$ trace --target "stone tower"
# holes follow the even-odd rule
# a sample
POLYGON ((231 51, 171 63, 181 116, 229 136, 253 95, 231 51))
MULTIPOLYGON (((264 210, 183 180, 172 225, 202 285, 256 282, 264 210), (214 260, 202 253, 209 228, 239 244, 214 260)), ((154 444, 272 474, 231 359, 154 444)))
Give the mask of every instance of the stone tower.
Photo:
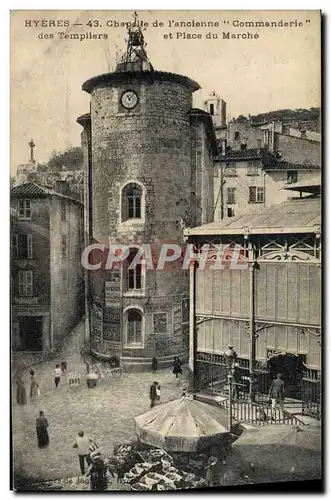
POLYGON ((90 325, 92 350, 102 358, 119 357, 125 369, 136 370, 149 368, 154 355, 158 358, 159 366, 170 365, 175 355, 185 360, 188 354, 188 272, 182 269, 180 260, 162 270, 156 270, 155 255, 159 256, 162 243, 174 242, 183 247, 183 227, 212 221, 213 207, 213 156, 216 152, 216 142, 210 114, 192 108, 192 93, 199 89, 199 85, 185 76, 154 70, 147 56, 142 31, 134 25, 129 30, 127 49, 115 72, 94 77, 83 84, 83 90, 91 95, 90 113, 79 118, 78 122, 83 126, 82 143, 85 151, 86 189, 86 220, 87 242, 107 244, 121 243, 130 247, 128 257, 115 269, 104 269, 105 252, 96 253, 96 261, 102 261, 102 267, 89 273, 88 307, 91 317, 90 325), (142 244, 152 249, 154 269, 142 263, 130 268, 142 244))

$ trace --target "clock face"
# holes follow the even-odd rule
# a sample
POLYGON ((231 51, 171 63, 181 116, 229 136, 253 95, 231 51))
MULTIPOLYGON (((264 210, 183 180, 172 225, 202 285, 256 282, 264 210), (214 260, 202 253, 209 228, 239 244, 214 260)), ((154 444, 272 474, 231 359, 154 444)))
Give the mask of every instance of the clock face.
POLYGON ((138 97, 136 93, 134 91, 130 90, 125 92, 124 92, 121 98, 121 102, 122 106, 128 109, 132 109, 137 105, 138 101, 138 97))

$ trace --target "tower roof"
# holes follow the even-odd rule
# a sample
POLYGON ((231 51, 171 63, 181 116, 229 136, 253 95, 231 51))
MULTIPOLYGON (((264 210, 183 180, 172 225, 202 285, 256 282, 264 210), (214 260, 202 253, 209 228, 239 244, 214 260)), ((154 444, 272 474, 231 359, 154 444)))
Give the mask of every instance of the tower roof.
POLYGON ((128 30, 128 37, 126 50, 117 65, 115 72, 98 75, 84 82, 81 89, 89 93, 91 93, 95 87, 103 87, 119 83, 129 83, 133 80, 138 81, 147 81, 152 84, 155 81, 169 81, 175 83, 179 83, 187 87, 193 92, 200 89, 198 83, 182 75, 167 72, 155 71, 151 63, 148 58, 146 50, 147 45, 144 40, 143 32, 138 21, 137 12, 134 15, 134 22, 128 30))
POLYGON ((157 71, 125 71, 123 72, 117 72, 102 74, 85 81, 81 89, 89 93, 91 93, 95 87, 103 87, 118 83, 129 83, 133 80, 138 81, 147 81, 152 84, 155 81, 167 81, 175 83, 179 83, 189 88, 193 92, 200 89, 199 84, 191 79, 185 76, 173 73, 157 71))

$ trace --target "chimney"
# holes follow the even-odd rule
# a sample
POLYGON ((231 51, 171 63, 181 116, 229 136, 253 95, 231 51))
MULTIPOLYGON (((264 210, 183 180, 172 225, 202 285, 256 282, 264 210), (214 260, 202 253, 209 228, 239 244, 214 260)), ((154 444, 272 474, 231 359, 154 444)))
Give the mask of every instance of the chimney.
POLYGON ((225 128, 227 124, 226 123, 226 103, 222 98, 221 103, 221 126, 225 128))
POLYGON ((71 193, 70 187, 67 181, 61 180, 56 180, 54 188, 54 191, 66 195, 70 195, 71 193))

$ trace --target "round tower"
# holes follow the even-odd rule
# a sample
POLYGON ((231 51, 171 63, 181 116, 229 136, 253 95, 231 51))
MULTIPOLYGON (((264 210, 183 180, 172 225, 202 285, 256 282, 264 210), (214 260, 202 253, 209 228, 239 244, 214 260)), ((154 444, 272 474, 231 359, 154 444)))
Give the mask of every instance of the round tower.
POLYGON ((143 35, 140 28, 130 28, 127 50, 115 72, 94 77, 83 84, 83 89, 91 95, 90 125, 85 127, 87 120, 79 121, 84 127, 87 135, 86 143, 89 154, 89 179, 86 183, 89 195, 90 216, 86 217, 93 241, 112 246, 118 242, 130 248, 127 257, 115 268, 105 269, 105 258, 101 268, 90 273, 91 346, 94 352, 101 357, 119 357, 125 369, 137 370, 150 368, 152 358, 156 355, 160 367, 171 364, 175 355, 184 360, 188 357, 188 272, 182 269, 180 261, 162 269, 157 269, 162 244, 173 242, 182 245, 183 221, 190 221, 192 190, 191 185, 192 157, 189 113, 192 106, 192 93, 200 88, 197 83, 182 75, 155 71, 147 58, 143 35), (150 250, 153 258, 153 266, 145 262, 131 265, 144 247, 144 260, 150 250))

